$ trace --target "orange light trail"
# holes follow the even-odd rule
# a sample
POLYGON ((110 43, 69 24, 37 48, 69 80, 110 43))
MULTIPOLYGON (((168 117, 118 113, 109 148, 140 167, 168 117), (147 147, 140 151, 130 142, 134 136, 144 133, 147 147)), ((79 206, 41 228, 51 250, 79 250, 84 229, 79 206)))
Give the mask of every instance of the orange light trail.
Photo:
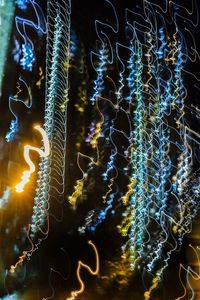
POLYGON ((29 170, 25 170, 21 178, 21 182, 19 182, 16 186, 16 191, 19 193, 23 192, 24 190, 25 185, 29 182, 31 174, 34 173, 35 169, 35 165, 32 161, 30 157, 30 151, 36 151, 40 156, 41 157, 45 157, 49 156, 50 152, 50 146, 48 138, 46 133, 44 129, 41 128, 41 126, 37 125, 33 127, 41 133, 44 145, 44 150, 39 149, 41 148, 30 146, 32 145, 25 145, 24 148, 24 158, 29 167, 29 170))
POLYGON ((83 293, 85 289, 85 285, 83 280, 82 279, 80 274, 81 270, 81 268, 85 268, 92 276, 98 275, 99 271, 99 255, 96 247, 93 243, 92 241, 88 241, 88 243, 94 250, 96 258, 96 266, 95 270, 92 270, 91 267, 86 264, 85 264, 81 261, 78 262, 77 273, 76 271, 77 277, 77 278, 80 284, 80 288, 78 290, 74 291, 72 291, 70 297, 66 298, 66 300, 73 300, 79 296, 79 295, 83 293))

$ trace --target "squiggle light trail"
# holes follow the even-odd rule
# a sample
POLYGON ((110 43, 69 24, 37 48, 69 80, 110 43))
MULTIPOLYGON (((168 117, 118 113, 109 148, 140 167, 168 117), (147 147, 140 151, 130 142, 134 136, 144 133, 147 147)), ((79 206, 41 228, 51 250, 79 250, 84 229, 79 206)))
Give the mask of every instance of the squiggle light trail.
POLYGON ((24 70, 32 71, 34 62, 36 61, 34 50, 34 45, 30 38, 29 37, 26 31, 26 27, 30 27, 35 29, 38 33, 39 34, 45 34, 46 32, 46 21, 43 13, 41 8, 37 2, 33 0, 28 0, 30 1, 24 1, 21 3, 20 1, 17 3, 21 9, 27 10, 26 9, 28 5, 32 6, 34 12, 36 17, 36 22, 34 22, 34 21, 17 16, 15 18, 16 27, 19 34, 23 40, 22 48, 21 50, 21 54, 22 56, 20 60, 20 64, 24 70))
POLYGON ((32 96, 30 87, 27 84, 21 76, 19 77, 19 81, 17 84, 17 92, 14 96, 14 97, 9 96, 9 109, 11 113, 14 117, 16 119, 12 120, 11 121, 10 128, 5 137, 6 141, 9 142, 13 140, 17 131, 18 131, 19 127, 19 120, 17 114, 13 111, 12 104, 15 102, 23 103, 26 107, 26 108, 30 109, 32 106, 32 96), (28 103, 26 103, 26 101, 19 98, 20 93, 22 92, 23 88, 20 83, 22 83, 24 87, 25 87, 28 94, 28 103))
POLYGON ((44 150, 39 149, 41 148, 34 147, 30 145, 25 145, 24 148, 24 158, 29 167, 29 170, 24 171, 21 180, 21 182, 16 185, 16 191, 19 193, 23 192, 24 190, 25 185, 29 182, 31 174, 34 173, 35 169, 35 165, 32 161, 30 157, 30 151, 34 151, 38 153, 40 156, 44 158, 49 156, 50 152, 50 146, 47 134, 44 129, 43 129, 38 125, 34 126, 34 128, 40 132, 42 136, 44 145, 44 150))
POLYGON ((99 257, 98 252, 96 247, 92 241, 89 241, 88 243, 93 249, 95 253, 96 261, 96 267, 93 271, 92 268, 88 265, 86 264, 81 261, 78 262, 77 273, 76 271, 78 282, 79 280, 80 287, 79 289, 71 292, 71 296, 65 299, 68 300, 72 300, 76 299, 79 295, 83 293, 85 289, 85 285, 83 279, 82 281, 81 275, 80 273, 82 268, 86 269, 90 274, 94 276, 98 275, 99 271, 99 257))

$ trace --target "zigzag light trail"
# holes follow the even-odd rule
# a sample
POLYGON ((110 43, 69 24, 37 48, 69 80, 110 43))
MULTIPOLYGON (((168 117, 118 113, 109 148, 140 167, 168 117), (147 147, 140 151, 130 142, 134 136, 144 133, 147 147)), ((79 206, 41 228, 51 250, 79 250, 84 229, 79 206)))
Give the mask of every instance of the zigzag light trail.
POLYGON ((30 236, 34 237, 40 227, 45 223, 45 219, 47 216, 47 208, 49 204, 50 194, 53 200, 54 197, 62 197, 64 190, 65 165, 67 130, 67 112, 68 92, 69 86, 68 79, 68 75, 70 52, 70 17, 71 5, 70 1, 60 1, 60 2, 52 0, 53 1, 48 1, 48 13, 47 56, 47 66, 46 89, 46 97, 45 118, 44 127, 51 145, 51 154, 49 157, 41 159, 39 164, 38 179, 38 185, 36 189, 35 201, 30 236), (56 188, 56 192, 53 192, 54 179, 59 186, 56 188))

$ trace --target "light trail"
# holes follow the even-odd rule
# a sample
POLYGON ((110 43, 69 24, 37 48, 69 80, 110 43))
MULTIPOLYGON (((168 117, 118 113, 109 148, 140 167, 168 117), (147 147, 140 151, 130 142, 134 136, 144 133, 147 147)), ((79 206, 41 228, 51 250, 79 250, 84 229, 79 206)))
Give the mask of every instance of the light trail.
POLYGON ((80 285, 80 287, 78 290, 72 291, 70 297, 66 298, 66 300, 72 300, 76 299, 79 295, 83 293, 85 289, 85 284, 82 278, 81 277, 81 269, 83 268, 87 270, 90 274, 94 276, 98 275, 99 271, 99 255, 96 247, 92 241, 89 241, 88 243, 93 249, 95 254, 96 260, 96 266, 94 270, 88 265, 84 263, 81 261, 78 262, 77 273, 76 271, 78 281, 80 285))
POLYGON ((19 193, 23 192, 24 190, 25 185, 30 181, 30 178, 31 174, 35 172, 35 165, 32 161, 30 157, 30 151, 33 151, 38 153, 41 158, 44 158, 49 156, 50 152, 50 146, 49 139, 48 139, 46 131, 43 129, 38 125, 37 125, 33 128, 40 132, 44 145, 44 150, 41 150, 40 148, 29 145, 25 145, 24 148, 24 158, 26 162, 29 167, 29 170, 25 170, 21 178, 21 182, 19 182, 16 186, 16 191, 19 193))

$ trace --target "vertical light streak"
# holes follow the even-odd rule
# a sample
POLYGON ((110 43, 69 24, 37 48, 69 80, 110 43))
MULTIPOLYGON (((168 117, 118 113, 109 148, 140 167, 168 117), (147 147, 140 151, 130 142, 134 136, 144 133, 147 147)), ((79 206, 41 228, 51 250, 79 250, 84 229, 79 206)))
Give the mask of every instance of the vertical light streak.
POLYGON ((70 1, 62 1, 53 0, 48 1, 47 18, 48 29, 47 40, 47 58, 46 95, 46 102, 44 127, 50 142, 51 152, 50 156, 41 159, 39 166, 37 185, 35 196, 30 236, 34 238, 37 232, 45 223, 47 215, 47 208, 49 205, 49 199, 52 199, 62 197, 64 191, 65 169, 66 153, 67 131, 67 110, 69 83, 68 82, 68 76, 70 53, 70 25, 71 3, 70 1), (54 186, 56 181, 56 187, 54 186))
POLYGON ((142 252, 143 243, 143 239, 144 225, 146 200, 145 191, 146 170, 145 163, 145 145, 144 134, 145 130, 144 117, 144 104, 142 96, 142 85, 143 87, 142 78, 143 65, 142 62, 142 47, 139 41, 137 39, 134 46, 135 57, 136 56, 135 60, 131 59, 136 65, 132 68, 135 69, 135 77, 134 96, 135 104, 134 121, 133 142, 133 146, 131 154, 132 174, 132 179, 129 188, 133 188, 132 192, 127 192, 127 194, 123 197, 123 201, 127 202, 126 198, 130 195, 128 208, 126 210, 126 216, 122 226, 119 227, 121 232, 125 234, 129 231, 128 235, 129 239, 127 245, 129 245, 129 249, 125 250, 129 252, 129 256, 130 266, 134 270, 138 256, 138 250, 142 252))
POLYGON ((96 67, 97 78, 94 82, 94 93, 90 98, 90 100, 92 103, 93 104, 96 102, 97 98, 101 96, 102 94, 104 83, 103 77, 106 72, 107 68, 106 69, 107 61, 107 51, 105 46, 103 43, 103 47, 99 49, 99 53, 95 54, 97 55, 99 59, 99 63, 97 69, 96 67))
POLYGON ((126 98, 126 101, 127 99, 128 103, 132 103, 135 91, 135 71, 136 73, 135 66, 135 57, 134 46, 132 45, 130 46, 131 54, 128 60, 128 68, 127 66, 129 73, 127 78, 126 78, 128 85, 129 90, 129 94, 126 98))

